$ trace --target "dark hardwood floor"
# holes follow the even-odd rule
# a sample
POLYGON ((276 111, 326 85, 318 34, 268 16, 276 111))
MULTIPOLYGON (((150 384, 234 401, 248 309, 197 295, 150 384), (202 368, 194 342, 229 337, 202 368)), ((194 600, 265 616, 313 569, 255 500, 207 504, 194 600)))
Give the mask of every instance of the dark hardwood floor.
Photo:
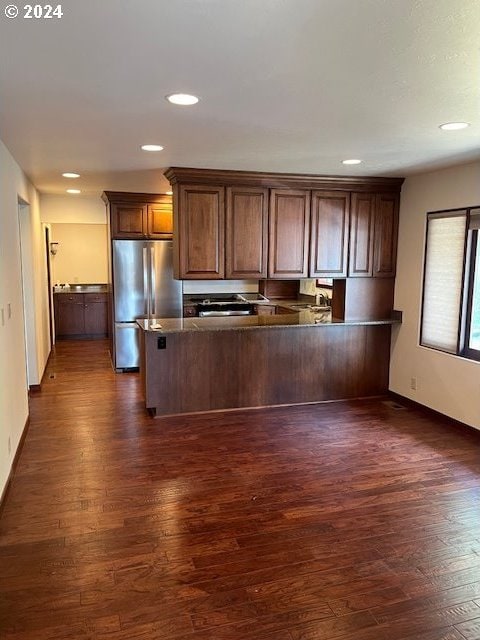
POLYGON ((0 637, 4 640, 90 639, 101 640, 334 640, 480 640, 480 465, 479 438, 413 409, 397 410, 377 400, 151 420, 143 411, 137 374, 116 375, 111 371, 105 342, 60 342, 50 362, 42 392, 31 398, 31 424, 0 522, 0 637))

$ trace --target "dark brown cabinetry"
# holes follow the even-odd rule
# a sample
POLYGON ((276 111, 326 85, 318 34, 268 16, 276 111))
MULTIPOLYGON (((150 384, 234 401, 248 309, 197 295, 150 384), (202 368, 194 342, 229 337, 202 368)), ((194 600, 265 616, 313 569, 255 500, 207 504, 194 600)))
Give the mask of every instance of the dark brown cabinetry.
POLYGON ((269 261, 268 278, 302 278, 308 276, 308 250, 310 203, 310 192, 301 190, 272 189, 270 196, 269 245, 269 261))
POLYGON ((171 195, 152 194, 121 192, 105 192, 102 197, 108 208, 108 216, 110 227, 110 234, 112 239, 143 239, 147 238, 158 239, 171 239, 173 232, 173 216, 171 195))
POLYGON ((268 213, 268 189, 241 187, 228 187, 226 193, 226 278, 262 279, 267 277, 267 247, 268 213))
POLYGON ((278 279, 368 277, 392 277, 395 272, 399 193, 403 178, 358 178, 181 168, 170 168, 164 174, 174 187, 174 197, 176 277, 192 279, 219 279, 223 278, 278 279))
POLYGON ((349 277, 364 277, 368 276, 381 277, 391 277, 395 276, 399 199, 396 193, 352 193, 352 214, 350 240, 349 277))
POLYGON ((224 187, 196 186, 181 185, 178 196, 179 204, 174 211, 176 228, 178 232, 178 240, 180 251, 176 253, 177 262, 175 266, 176 277, 184 279, 221 279, 225 277, 224 251, 224 187))
POLYGON ((55 331, 56 338, 106 337, 108 332, 107 305, 107 293, 55 293, 54 297, 55 331))
POLYGON ((350 198, 350 194, 337 191, 314 191, 312 195, 311 216, 310 263, 309 276, 314 277, 321 277, 336 278, 347 277, 348 242, 350 198))
POLYGON ((398 233, 398 215, 399 201, 397 195, 387 194, 376 194, 373 264, 373 275, 376 277, 394 277, 396 272, 397 237, 398 233))

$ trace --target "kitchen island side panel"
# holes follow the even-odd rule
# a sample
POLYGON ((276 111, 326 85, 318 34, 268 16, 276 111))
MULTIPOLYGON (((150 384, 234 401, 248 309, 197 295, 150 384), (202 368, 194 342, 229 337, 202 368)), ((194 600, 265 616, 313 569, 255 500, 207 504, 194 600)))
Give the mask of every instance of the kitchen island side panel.
POLYGON ((145 332, 145 396, 147 409, 155 409, 157 416, 216 410, 316 402, 385 394, 388 388, 388 367, 390 351, 391 325, 332 325, 320 327, 274 327, 244 330, 194 331, 164 334, 150 331, 145 332), (164 348, 159 349, 159 339, 164 348))

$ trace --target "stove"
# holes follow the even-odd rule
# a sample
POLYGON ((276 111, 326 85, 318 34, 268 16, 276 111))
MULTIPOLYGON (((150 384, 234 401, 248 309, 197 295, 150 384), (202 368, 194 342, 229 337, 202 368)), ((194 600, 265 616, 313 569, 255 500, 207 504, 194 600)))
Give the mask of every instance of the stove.
POLYGON ((185 297, 185 302, 196 307, 196 315, 200 317, 213 316, 254 315, 255 311, 254 302, 268 302, 268 299, 258 293, 248 294, 250 293, 243 294, 217 293, 215 294, 202 294, 185 297))

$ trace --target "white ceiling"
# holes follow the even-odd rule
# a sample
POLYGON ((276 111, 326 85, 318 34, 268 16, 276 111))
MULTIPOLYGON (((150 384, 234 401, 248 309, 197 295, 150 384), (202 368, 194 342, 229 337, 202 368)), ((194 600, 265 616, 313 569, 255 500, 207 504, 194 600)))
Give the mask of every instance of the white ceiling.
POLYGON ((62 0, 63 18, 47 20, 0 18, 0 136, 37 187, 46 193, 63 193, 67 187, 78 186, 85 194, 110 190, 162 191, 169 188, 161 173, 168 166, 181 166, 348 175, 406 175, 432 168, 479 158, 480 114, 480 2, 476 0, 62 0), (194 107, 174 107, 163 96, 178 90, 199 95, 202 101, 194 107), (437 125, 458 120, 470 122, 472 126, 464 131, 442 132, 437 125), (138 148, 145 143, 161 143, 165 151, 149 155, 138 148), (364 163, 353 168, 341 165, 342 158, 361 157, 364 163), (63 171, 77 171, 83 176, 73 184, 60 176, 63 171))

